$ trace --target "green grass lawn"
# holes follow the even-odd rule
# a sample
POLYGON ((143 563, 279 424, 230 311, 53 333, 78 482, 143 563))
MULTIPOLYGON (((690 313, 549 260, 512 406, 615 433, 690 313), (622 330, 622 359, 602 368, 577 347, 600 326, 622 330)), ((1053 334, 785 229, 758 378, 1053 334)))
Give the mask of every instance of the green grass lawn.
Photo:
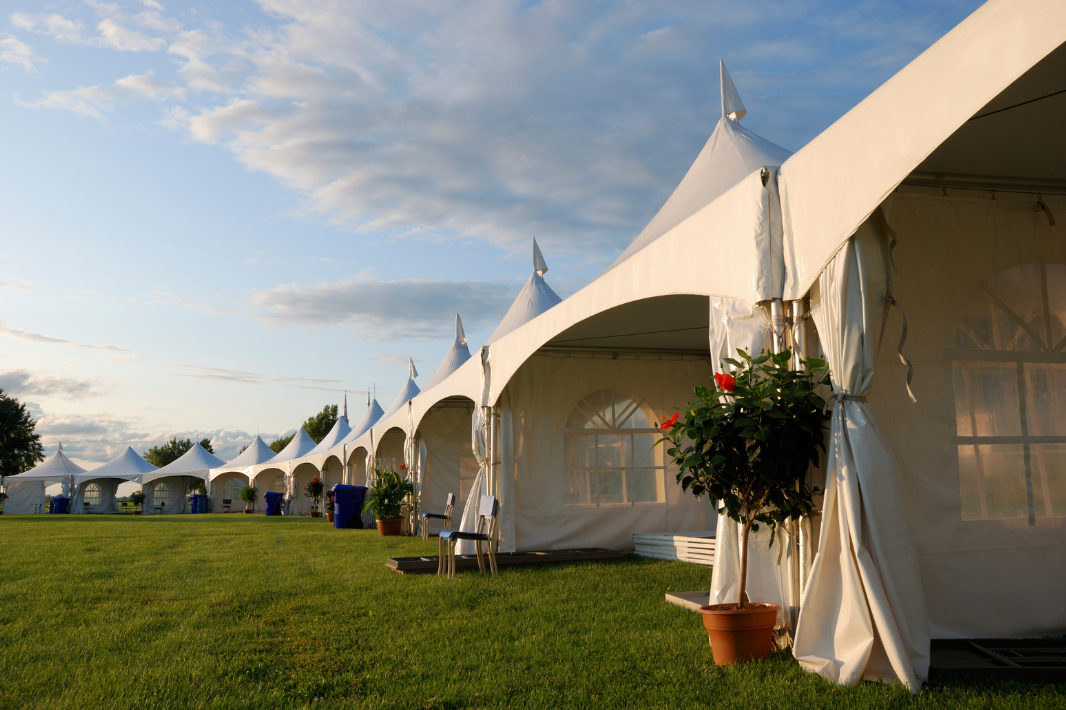
POLYGON ((373 531, 337 531, 321 520, 207 514, 203 516, 33 516, 0 518, 0 708, 293 708, 627 707, 640 708, 741 707, 1066 707, 1066 687, 1009 684, 932 684, 915 697, 900 688, 871 683, 838 688, 802 671, 787 653, 745 667, 716 669, 699 616, 663 602, 664 591, 707 588, 711 570, 697 565, 644 560, 503 571, 498 579, 467 572, 452 581, 431 576, 399 576, 384 568, 385 557, 436 553, 436 540, 380 538, 373 531))

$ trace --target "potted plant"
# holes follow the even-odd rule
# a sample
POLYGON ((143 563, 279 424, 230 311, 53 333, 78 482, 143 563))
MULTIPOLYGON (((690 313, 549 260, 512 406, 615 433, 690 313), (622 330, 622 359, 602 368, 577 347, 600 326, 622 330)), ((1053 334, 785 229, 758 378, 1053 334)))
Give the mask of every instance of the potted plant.
POLYGON ((321 517, 321 513, 318 509, 319 502, 322 496, 324 486, 320 478, 316 476, 304 488, 305 495, 312 500, 312 510, 310 514, 312 518, 316 518, 321 517))
POLYGON ((326 494, 326 503, 325 505, 327 521, 331 523, 334 522, 334 516, 335 508, 334 504, 333 491, 328 491, 326 494))
POLYGON ((246 505, 244 512, 246 514, 252 514, 254 511, 255 503, 257 502, 258 494, 257 488, 250 485, 246 485, 240 490, 239 497, 246 505))
POLYGON ((141 508, 146 498, 145 493, 141 490, 137 490, 130 494, 128 498, 129 502, 138 508, 134 513, 134 515, 142 515, 141 508))
POLYGON ((375 517, 380 536, 401 535, 405 500, 414 490, 412 482, 405 479, 389 468, 382 471, 375 471, 375 484, 368 490, 364 512, 371 511, 375 517))
POLYGON ((738 350, 741 361, 726 359, 735 369, 735 375, 715 374, 715 387, 696 386, 697 401, 661 424, 671 445, 667 451, 678 467, 677 479, 683 490, 721 502, 718 512, 741 524, 741 564, 738 602, 703 606, 701 611, 717 666, 764 657, 772 652, 772 633, 779 608, 776 604, 750 603, 746 591, 749 532, 762 524, 769 529, 771 546, 779 524, 814 512, 813 496, 818 492, 806 482, 810 464, 818 465, 820 451, 824 451, 825 401, 815 392, 818 385, 828 382, 826 363, 819 360, 803 360, 804 371, 789 368, 791 353, 787 350, 777 354, 763 354, 754 358, 738 350))

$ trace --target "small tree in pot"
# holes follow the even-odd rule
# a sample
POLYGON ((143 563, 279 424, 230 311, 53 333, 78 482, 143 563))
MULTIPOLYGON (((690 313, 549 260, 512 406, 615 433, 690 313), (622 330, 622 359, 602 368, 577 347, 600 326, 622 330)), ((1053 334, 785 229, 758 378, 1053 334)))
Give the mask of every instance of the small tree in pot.
POLYGON ((319 503, 323 493, 324 487, 322 480, 317 475, 304 488, 305 495, 312 500, 313 507, 311 513, 311 517, 316 518, 321 517, 321 513, 318 509, 319 503))
POLYGON ((141 490, 136 490, 129 495, 128 501, 139 508, 134 513, 134 515, 141 515, 141 508, 146 498, 145 493, 141 490))
POLYGON ((763 524, 769 529, 771 546, 779 524, 813 513, 816 490, 806 482, 810 464, 817 465, 824 446, 825 401, 816 393, 816 386, 829 381, 823 360, 803 360, 804 370, 790 370, 791 351, 762 355, 754 358, 739 350, 740 360, 725 360, 736 368, 735 375, 715 374, 715 387, 696 386, 698 400, 661 425, 672 445, 667 451, 679 469, 677 479, 683 490, 721 502, 720 512, 741 525, 741 567, 738 603, 701 607, 716 663, 720 665, 765 656, 771 652, 772 633, 778 609, 775 604, 751 604, 746 595, 749 532, 763 524))
POLYGON ((250 485, 246 485, 240 490, 239 497, 246 505, 245 514, 252 514, 258 497, 257 488, 250 485))
POLYGON ((390 469, 375 472, 375 482, 368 492, 364 512, 371 511, 376 519, 380 536, 400 535, 402 531, 402 519, 406 497, 414 491, 413 483, 390 469))

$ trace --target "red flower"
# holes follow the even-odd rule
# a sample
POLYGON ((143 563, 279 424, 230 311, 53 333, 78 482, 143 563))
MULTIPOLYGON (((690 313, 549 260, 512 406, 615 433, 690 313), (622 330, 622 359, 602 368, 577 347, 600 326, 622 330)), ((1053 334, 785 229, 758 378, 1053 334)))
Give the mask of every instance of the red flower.
POLYGON ((673 428, 676 424, 678 418, 681 412, 676 412, 671 418, 666 420, 661 424, 661 428, 663 431, 667 431, 673 428))
POLYGON ((400 464, 399 469, 401 471, 406 470, 406 464, 400 464))
POLYGON ((714 376, 716 381, 716 382, 721 389, 727 392, 733 392, 735 387, 735 379, 732 375, 719 373, 714 376))

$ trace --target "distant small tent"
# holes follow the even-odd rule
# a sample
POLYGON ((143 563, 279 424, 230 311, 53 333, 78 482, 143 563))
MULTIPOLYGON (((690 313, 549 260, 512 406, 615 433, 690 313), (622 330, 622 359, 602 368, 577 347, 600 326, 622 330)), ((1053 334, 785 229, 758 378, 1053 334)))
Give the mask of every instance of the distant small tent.
POLYGON ((46 458, 34 468, 21 474, 4 478, 5 489, 8 497, 3 504, 3 514, 29 514, 46 512, 46 489, 49 485, 62 484, 66 487, 71 486, 71 477, 86 471, 65 456, 60 442, 56 453, 46 458))
POLYGON ((211 512, 219 513, 242 508, 244 504, 239 498, 241 488, 251 482, 251 473, 254 466, 268 461, 277 454, 257 435, 244 451, 223 466, 210 471, 209 491, 211 512))
POLYGON ((117 496, 118 486, 125 482, 136 482, 139 476, 157 471, 157 467, 152 464, 128 445, 123 452, 106 463, 90 471, 72 476, 73 492, 70 512, 77 514, 90 513, 103 513, 112 514, 120 512, 117 496))
POLYGON ((146 497, 141 509, 144 514, 175 514, 190 512, 187 498, 192 481, 207 483, 210 477, 210 470, 222 466, 226 463, 207 451, 197 442, 184 454, 176 460, 165 466, 150 472, 139 475, 136 479, 141 485, 146 497))

